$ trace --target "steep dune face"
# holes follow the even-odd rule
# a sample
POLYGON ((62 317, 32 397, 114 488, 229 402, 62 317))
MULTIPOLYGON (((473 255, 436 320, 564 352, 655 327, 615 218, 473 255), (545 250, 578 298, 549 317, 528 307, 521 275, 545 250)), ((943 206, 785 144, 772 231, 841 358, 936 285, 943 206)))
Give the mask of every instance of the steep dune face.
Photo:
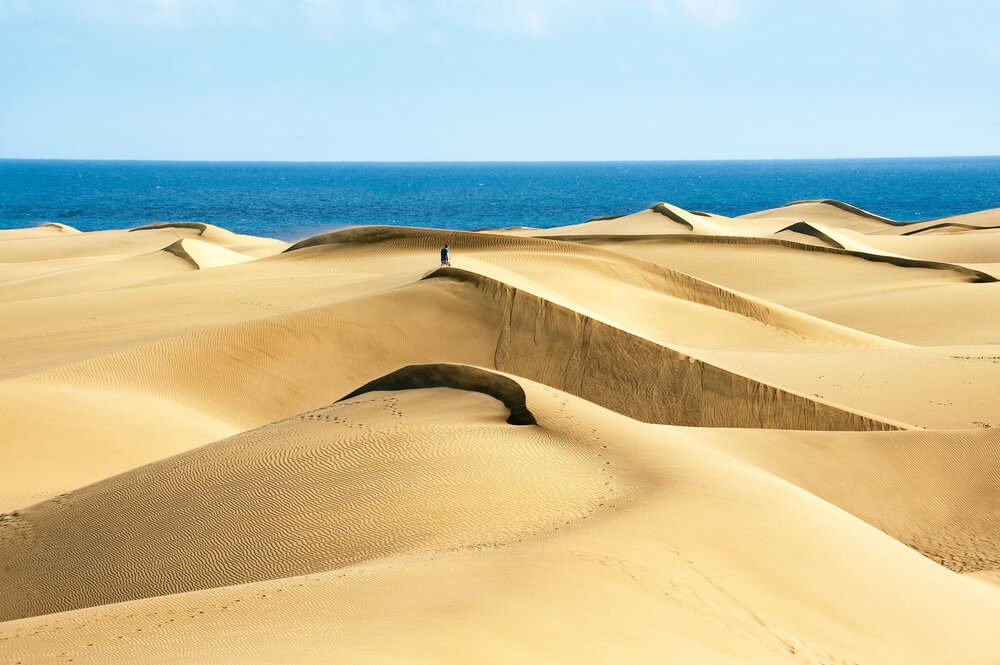
POLYGON ((1000 471, 994 397, 1000 392, 1000 306, 987 215, 908 227, 843 204, 820 200, 736 220, 661 204, 639 213, 564 228, 475 233, 387 227, 345 229, 288 245, 197 223, 173 223, 120 232, 76 233, 56 227, 0 232, 0 436, 0 655, 13 662, 135 663, 500 662, 994 663, 1000 656, 993 634, 1000 611, 1000 471), (451 242, 453 267, 439 267, 438 248, 451 242))
POLYGON ((442 271, 441 276, 471 283, 490 301, 497 302, 503 313, 503 324, 494 359, 495 368, 555 386, 640 420, 688 425, 845 429, 894 429, 899 425, 842 409, 742 377, 636 335, 630 335, 621 330, 500 283, 456 270, 442 271), (635 399, 641 391, 645 399, 635 399))

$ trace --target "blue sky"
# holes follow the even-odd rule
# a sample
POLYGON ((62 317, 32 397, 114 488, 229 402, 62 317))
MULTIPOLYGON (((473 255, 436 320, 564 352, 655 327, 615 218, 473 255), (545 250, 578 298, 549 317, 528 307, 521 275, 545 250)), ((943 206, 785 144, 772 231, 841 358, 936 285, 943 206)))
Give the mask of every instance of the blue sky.
POLYGON ((1000 3, 993 0, 784 0, 285 0, 0 0, 0 157, 47 158, 372 161, 746 159, 1000 154, 1000 3))

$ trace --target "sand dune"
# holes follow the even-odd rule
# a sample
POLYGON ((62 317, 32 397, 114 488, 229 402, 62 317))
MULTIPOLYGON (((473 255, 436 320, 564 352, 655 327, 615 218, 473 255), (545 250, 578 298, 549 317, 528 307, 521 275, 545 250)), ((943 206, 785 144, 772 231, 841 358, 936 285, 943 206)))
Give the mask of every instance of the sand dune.
POLYGON ((823 200, 792 203, 783 207, 744 216, 738 219, 745 221, 761 235, 771 232, 781 237, 781 231, 798 231, 801 237, 810 235, 829 245, 871 253, 909 257, 915 259, 965 265, 990 272, 997 270, 997 253, 1000 247, 1000 208, 920 222, 898 222, 837 201, 823 200), (903 236, 916 236, 921 239, 904 240, 903 236), (774 226, 787 223, 779 232, 774 226))
POLYGON ((727 217, 700 212, 692 212, 660 201, 647 210, 625 215, 596 218, 583 223, 549 229, 519 228, 498 230, 506 234, 531 237, 577 235, 599 235, 607 233, 619 235, 681 234, 728 235, 740 235, 744 233, 737 227, 730 225, 731 220, 727 217))
POLYGON ((166 247, 163 251, 170 253, 189 262, 197 269, 210 268, 252 261, 253 257, 205 242, 193 239, 181 239, 166 247))
POLYGON ((329 570, 404 552, 500 545, 590 514, 609 490, 599 456, 572 450, 574 441, 533 429, 507 426, 508 412, 497 400, 478 393, 452 394, 454 389, 423 390, 414 402, 393 394, 371 393, 257 429, 130 472, 24 510, 6 528, 2 559, 7 562, 3 585, 11 592, 0 604, 4 620, 159 595, 329 570), (51 586, 49 580, 65 577, 75 582, 51 586))
POLYGON ((909 223, 899 228, 897 232, 902 235, 908 235, 924 230, 950 226, 962 229, 986 229, 1000 227, 1000 207, 987 210, 979 211, 947 217, 909 223))
POLYGON ((901 235, 915 235, 921 233, 952 233, 963 232, 973 230, 988 230, 1000 228, 996 226, 986 226, 982 227, 964 223, 950 222, 941 222, 941 223, 922 225, 918 227, 900 234, 901 235))
POLYGON ((660 203, 645 211, 561 228, 471 232, 385 227, 344 228, 290 245, 194 222, 160 223, 133 230, 84 233, 57 225, 0 232, 0 360, 4 463, 0 468, 0 660, 18 663, 249 662, 504 662, 991 663, 1000 658, 993 634, 1000 607, 1000 441, 994 396, 1000 393, 1000 267, 996 210, 906 225, 840 202, 823 199, 731 219, 660 203), (438 266, 437 249, 451 242, 453 267, 438 266))
POLYGON ((61 232, 68 233, 82 233, 79 230, 69 225, 63 223, 51 222, 47 222, 40 225, 41 228, 55 228, 61 232))
POLYGON ((137 236, 159 236, 170 234, 183 238, 188 237, 214 245, 256 257, 268 256, 277 252, 286 247, 287 243, 271 239, 236 234, 217 226, 198 222, 162 222, 132 229, 128 232, 137 236))
POLYGON ((676 269, 709 281, 873 334, 913 344, 989 343, 998 341, 991 324, 994 298, 999 294, 992 275, 950 263, 907 260, 820 248, 774 240, 694 238, 617 238, 606 236, 576 240, 613 250, 617 247, 624 253, 676 269), (949 325, 939 325, 945 319, 949 325))
POLYGON ((879 255, 900 258, 907 258, 900 255, 880 250, 865 242, 863 238, 856 232, 849 230, 839 230, 815 223, 798 222, 781 230, 775 235, 779 236, 786 231, 790 231, 815 238, 825 244, 838 249, 842 249, 859 253, 879 255))
POLYGON ((898 235, 875 235, 865 236, 865 242, 874 247, 894 253, 906 251, 908 256, 919 259, 941 261, 974 267, 978 264, 996 264, 1000 247, 1000 230, 988 228, 971 228, 944 234, 927 231, 905 237, 898 235))
POLYGON ((836 228, 853 230, 862 232, 881 231, 888 227, 902 227, 904 223, 887 218, 846 203, 830 199, 794 201, 779 208, 744 215, 740 219, 754 220, 796 218, 811 222, 821 222, 836 228))

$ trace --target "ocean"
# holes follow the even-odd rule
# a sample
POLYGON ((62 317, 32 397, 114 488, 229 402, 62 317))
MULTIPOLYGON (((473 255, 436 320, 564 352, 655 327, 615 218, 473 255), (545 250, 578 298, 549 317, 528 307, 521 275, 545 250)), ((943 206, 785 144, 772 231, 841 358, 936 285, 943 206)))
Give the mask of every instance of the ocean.
POLYGON ((28 227, 53 220, 85 231, 139 226, 156 221, 203 221, 241 233, 274 237, 291 241, 343 226, 381 224, 467 229, 519 226, 549 227, 583 222, 593 217, 626 214, 665 201, 687 209, 735 216, 805 199, 834 198, 899 221, 914 221, 1000 207, 1000 157, 944 158, 664 162, 459 163, 312 163, 0 160, 0 229, 28 227))

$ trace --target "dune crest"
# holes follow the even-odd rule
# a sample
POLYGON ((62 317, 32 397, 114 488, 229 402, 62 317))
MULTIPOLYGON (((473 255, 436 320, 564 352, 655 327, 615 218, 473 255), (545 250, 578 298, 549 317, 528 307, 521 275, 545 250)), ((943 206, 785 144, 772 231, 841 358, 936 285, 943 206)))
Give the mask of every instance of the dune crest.
MULTIPOLYGON (((956 273, 966 281, 974 283, 991 283, 999 280, 997 276, 963 264, 915 258, 875 250, 869 247, 863 249, 847 249, 831 245, 840 243, 828 237, 824 240, 831 246, 799 243, 783 238, 729 236, 691 236, 674 236, 662 239, 663 243, 682 243, 716 245, 736 245, 765 247, 769 246, 790 248, 804 252, 830 253, 851 256, 868 261, 888 263, 898 267, 948 271, 956 273)), ((565 239, 601 246, 620 242, 623 246, 632 241, 640 242, 651 238, 639 235, 616 238, 601 236, 572 236, 565 239)), ((796 232, 819 236, 821 232, 811 225, 800 222, 803 226, 796 232)))
POLYGON ((199 236, 209 233, 215 234, 220 233, 226 234, 230 232, 220 227, 199 222, 157 222, 154 223, 130 229, 129 232, 135 232, 153 230, 174 229, 195 230, 199 236))
POLYGON ((901 235, 908 236, 926 233, 960 233, 972 231, 982 231, 998 229, 1000 226, 982 226, 953 222, 942 222, 937 224, 923 225, 915 229, 903 232, 901 235))
POLYGON ((651 207, 651 210, 685 227, 690 230, 694 231, 694 225, 684 217, 680 209, 662 202, 660 202, 651 207))
POLYGON ((881 222, 895 226, 905 225, 905 222, 899 222, 846 203, 832 199, 820 199, 816 200, 806 200, 791 202, 782 207, 788 208, 813 204, 817 204, 832 207, 848 213, 855 216, 869 219, 881 222))
POLYGON ((426 365, 412 365, 402 368, 368 383, 337 401, 348 400, 370 392, 391 391, 431 388, 448 388, 478 392, 491 396, 503 403, 511 413, 506 422, 513 425, 534 425, 538 423, 526 405, 524 391, 517 382, 504 376, 475 367, 439 363, 426 365))
POLYGON ((40 227, 47 228, 53 228, 65 233, 75 234, 82 233, 82 232, 75 228, 69 225, 63 223, 55 222, 46 222, 40 225, 40 227))
POLYGON ((725 236, 741 234, 739 229, 719 223, 715 219, 730 220, 705 213, 692 212, 666 203, 661 202, 654 205, 651 210, 688 227, 694 233, 705 235, 718 235, 725 236))
POLYGON ((248 262, 256 259, 219 246, 193 239, 184 238, 176 241, 162 250, 174 255, 188 262, 197 269, 203 269, 248 262))

